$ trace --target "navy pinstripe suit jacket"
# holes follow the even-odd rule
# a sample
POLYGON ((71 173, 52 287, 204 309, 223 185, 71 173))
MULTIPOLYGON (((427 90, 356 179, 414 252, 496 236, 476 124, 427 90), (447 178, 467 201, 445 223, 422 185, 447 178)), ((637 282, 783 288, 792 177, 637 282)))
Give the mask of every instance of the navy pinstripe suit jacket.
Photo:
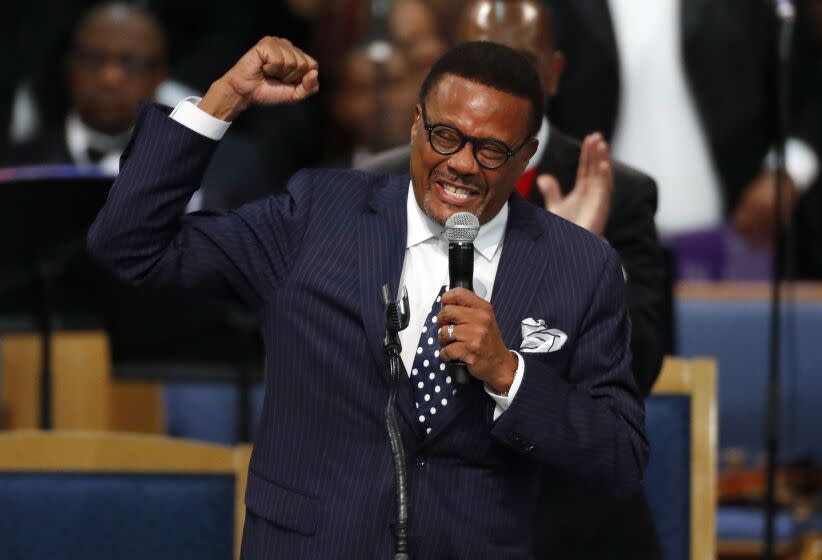
MULTIPOLYGON (((246 500, 248 513, 243 540, 243 558, 390 558, 393 545, 390 523, 395 514, 393 463, 384 428, 384 409, 388 392, 379 288, 386 281, 396 290, 405 252, 407 176, 388 177, 353 171, 303 171, 293 177, 286 192, 230 212, 181 215, 206 166, 216 144, 173 121, 158 107, 144 106, 109 199, 88 234, 91 254, 118 276, 140 286, 178 289, 238 299, 259 310, 268 360, 265 402, 251 462, 246 500)), ((399 393, 399 419, 409 460, 412 558, 530 558, 534 531, 534 518, 537 487, 545 470, 556 486, 576 485, 581 491, 622 495, 639 487, 647 456, 643 407, 630 372, 629 333, 621 269, 613 250, 583 230, 532 206, 514 194, 492 301, 505 344, 517 350, 521 342, 521 320, 532 316, 569 334, 564 348, 548 354, 525 354, 525 376, 516 398, 499 420, 493 421, 494 404, 477 381, 469 385, 458 398, 444 427, 423 440, 417 430, 410 384, 399 393)))

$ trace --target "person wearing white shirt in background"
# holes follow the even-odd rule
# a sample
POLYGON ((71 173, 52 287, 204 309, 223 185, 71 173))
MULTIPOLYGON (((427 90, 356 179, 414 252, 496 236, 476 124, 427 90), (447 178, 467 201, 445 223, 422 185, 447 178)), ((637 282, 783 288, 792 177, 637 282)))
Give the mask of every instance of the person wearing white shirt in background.
POLYGON ((4 156, 4 163, 12 165, 69 164, 98 167, 106 175, 117 175, 120 157, 129 140, 140 100, 152 100, 159 85, 167 78, 165 40, 157 21, 148 11, 117 3, 95 7, 82 17, 72 36, 72 45, 65 62, 70 109, 63 126, 44 132, 29 142, 14 148, 4 156))
MULTIPOLYGON (((0 156, 0 166, 49 165, 73 165, 97 168, 101 173, 112 177, 118 175, 120 158, 130 139, 140 102, 153 100, 162 93, 160 84, 168 84, 167 42, 161 26, 154 14, 145 9, 120 2, 97 4, 82 16, 73 32, 71 48, 66 57, 66 74, 70 108, 63 125, 44 132, 30 141, 13 147, 0 156)), ((233 208, 266 195, 279 186, 272 183, 260 146, 240 132, 229 134, 221 144, 199 190, 187 207, 187 211, 218 207, 233 208)), ((180 102, 182 90, 178 90, 172 103, 180 102)))
MULTIPOLYGON (((766 248, 772 239, 774 204, 772 143, 776 86, 774 60, 776 21, 771 2, 730 3, 694 0, 548 0, 559 30, 558 43, 567 56, 568 69, 552 106, 551 120, 575 136, 602 130, 615 157, 646 170, 657 179, 659 194, 658 226, 662 235, 672 240, 700 232, 721 231, 726 223, 753 248, 766 248)), ((818 173, 818 158, 812 149, 798 138, 790 138, 787 151, 789 177, 784 186, 788 206, 783 213, 786 223, 801 192, 813 183, 818 173)))

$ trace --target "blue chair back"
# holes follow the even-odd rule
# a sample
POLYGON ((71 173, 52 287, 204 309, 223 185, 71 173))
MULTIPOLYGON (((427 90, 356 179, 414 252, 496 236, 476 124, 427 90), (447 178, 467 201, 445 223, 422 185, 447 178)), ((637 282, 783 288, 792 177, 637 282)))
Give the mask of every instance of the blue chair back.
POLYGON ((0 435, 0 558, 6 560, 100 558, 170 560, 193 558, 209 560, 230 560, 238 550, 239 531, 244 513, 243 501, 249 450, 193 443, 161 437, 82 432, 21 432, 0 435))
POLYGON ((144 474, 9 473, 0 473, 0 557, 6 560, 104 558, 127 560, 178 560, 182 558, 196 558, 206 560, 227 560, 232 557, 234 525, 235 480, 233 475, 178 475, 144 474))
POLYGON ((696 360, 688 361, 666 358, 662 371, 652 394, 646 401, 646 430, 650 445, 650 454, 645 476, 645 491, 665 560, 683 560, 713 558, 714 544, 716 464, 716 419, 715 364, 709 360, 696 360))
POLYGON ((650 396, 646 402, 646 430, 650 445, 650 454, 645 476, 646 493, 663 552, 665 560, 688 560, 690 556, 690 545, 691 521, 690 517, 691 423, 690 398, 685 396, 663 396, 650 396))
MULTIPOLYGON (((236 385, 218 382, 168 383, 165 388, 165 402, 167 433, 172 436, 206 441, 214 443, 229 444, 237 443, 238 429, 239 392, 236 385)), ((261 413, 263 400, 263 385, 254 385, 250 392, 249 399, 249 423, 252 439, 261 413)))
MULTIPOLYGON (((764 453, 765 400, 769 364, 768 351, 770 311, 767 286, 750 287, 726 285, 716 287, 713 293, 707 290, 679 296, 676 304, 678 353, 684 357, 707 355, 716 357, 719 371, 719 449, 738 448, 744 451, 748 464, 758 463, 764 453)), ((782 432, 781 451, 785 459, 807 455, 822 463, 822 440, 815 429, 822 404, 822 289, 799 290, 795 298, 786 298, 782 322, 782 432)))

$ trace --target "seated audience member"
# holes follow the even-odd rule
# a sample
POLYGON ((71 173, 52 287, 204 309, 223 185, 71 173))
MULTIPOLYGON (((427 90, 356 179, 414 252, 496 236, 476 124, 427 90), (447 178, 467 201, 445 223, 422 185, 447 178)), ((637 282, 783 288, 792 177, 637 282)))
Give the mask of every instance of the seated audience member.
MULTIPOLYGON (((3 157, 3 165, 73 164, 98 166, 105 174, 117 175, 120 157, 130 138, 140 102, 153 99, 158 86, 167 78, 166 40, 160 25, 152 14, 146 10, 122 3, 106 3, 94 7, 81 18, 73 34, 71 48, 66 58, 66 71, 70 100, 70 110, 61 126, 44 132, 30 142, 11 148, 3 157)), ((211 206, 236 206, 264 195, 269 187, 263 169, 261 156, 255 144, 241 136, 233 135, 218 150, 205 178, 201 193, 194 198, 190 210, 204 204, 211 206), (233 180, 233 189, 226 187, 233 180), (237 173, 243 178, 237 182, 237 173)))
POLYGON ((140 100, 151 100, 159 84, 166 78, 165 40, 155 19, 147 12, 117 4, 111 4, 91 10, 80 22, 74 32, 71 49, 66 58, 66 72, 71 105, 70 111, 60 129, 47 130, 31 142, 13 149, 8 156, 9 164, 55 164, 70 163, 100 166, 104 171, 115 174, 118 168, 118 160, 130 137, 140 100))

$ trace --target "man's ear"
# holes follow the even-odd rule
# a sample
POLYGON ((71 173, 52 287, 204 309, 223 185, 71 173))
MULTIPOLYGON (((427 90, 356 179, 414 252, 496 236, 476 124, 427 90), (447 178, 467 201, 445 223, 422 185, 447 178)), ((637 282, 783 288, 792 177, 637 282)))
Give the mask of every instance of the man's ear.
POLYGON ((417 132, 420 125, 421 117, 421 108, 418 103, 415 107, 415 111, 414 118, 411 129, 410 137, 410 141, 412 144, 417 132))
POLYGON ((523 147, 521 151, 522 159, 524 161, 524 165, 523 169, 525 168, 532 157, 533 157, 537 150, 539 143, 538 139, 533 138, 523 147))

